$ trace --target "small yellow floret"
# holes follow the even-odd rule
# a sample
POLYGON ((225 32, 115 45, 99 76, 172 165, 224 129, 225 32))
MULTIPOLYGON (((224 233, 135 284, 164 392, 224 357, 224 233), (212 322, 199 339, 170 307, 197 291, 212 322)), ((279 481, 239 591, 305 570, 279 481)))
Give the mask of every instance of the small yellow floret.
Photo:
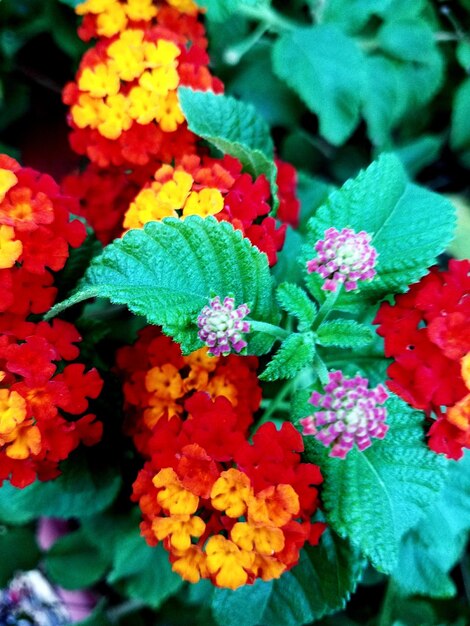
POLYGON ((3 439, 10 433, 14 431, 18 425, 24 421, 26 416, 26 403, 23 397, 15 391, 10 391, 7 389, 0 389, 0 438, 3 439))
POLYGON ((172 66, 177 64, 176 59, 180 54, 180 50, 177 45, 172 42, 165 39, 159 39, 156 43, 148 42, 145 43, 143 49, 147 68, 156 68, 169 65, 172 66))
POLYGON ((4 200, 5 196, 10 189, 15 186, 18 181, 17 177, 11 170, 5 169, 0 168, 0 203, 4 200))
POLYGON ((159 123, 161 129, 165 132, 173 132, 177 129, 179 125, 183 123, 185 119, 180 107, 176 92, 172 91, 159 103, 159 106, 156 118, 159 123))
POLYGON ((104 37, 111 37, 116 34, 121 32, 126 28, 128 21, 126 13, 123 6, 119 3, 116 2, 108 8, 108 9, 97 16, 96 25, 97 34, 104 37))
POLYGON ((248 501, 252 495, 252 490, 249 477, 244 473, 236 469, 232 468, 222 472, 214 484, 212 488, 210 496, 213 507, 221 511, 225 511, 226 515, 233 518, 237 518, 244 514, 246 510, 248 501))
POLYGON ((142 47, 144 34, 142 30, 133 29, 124 31, 118 39, 108 46, 107 53, 111 60, 110 66, 117 74, 121 80, 131 81, 140 76, 145 69, 143 48, 142 47))
POLYGON ((202 217, 206 217, 210 215, 214 215, 220 212, 224 206, 224 202, 222 194, 218 189, 208 188, 203 188, 203 190, 191 192, 185 204, 183 212, 183 216, 194 215, 198 215, 202 217))
POLYGON ((200 517, 187 515, 172 515, 171 517, 155 519, 152 524, 152 529, 158 540, 162 540, 169 536, 171 546, 178 551, 187 551, 191 546, 191 537, 199 537, 204 533, 206 525, 200 517))
POLYGON ((191 15, 196 15, 199 9, 197 5, 191 0, 167 0, 168 4, 169 4, 175 8, 181 13, 185 13, 191 15))
POLYGON ((163 488, 158 492, 157 499, 158 503, 172 515, 190 515, 196 512, 199 502, 199 498, 183 487, 180 480, 175 471, 171 468, 163 468, 153 479, 153 483, 156 488, 163 488))
POLYGON ((93 98, 102 98, 109 95, 115 95, 119 92, 120 86, 120 80, 115 70, 105 63, 100 63, 91 68, 85 67, 78 80, 78 86, 81 91, 88 92, 93 98))
POLYGON ((129 94, 129 115, 140 124, 145 125, 150 123, 156 119, 161 107, 161 99, 151 92, 139 86, 137 86, 132 88, 129 94))
POLYGON ((10 458, 18 460, 22 460, 26 459, 32 454, 38 454, 41 449, 41 434, 39 428, 33 424, 32 421, 22 424, 6 438, 12 442, 6 449, 6 455, 10 458))
POLYGON ((75 12, 79 15, 85 15, 91 13, 96 15, 105 11, 110 7, 115 4, 117 4, 116 0, 87 0, 81 3, 75 8, 75 12))
POLYGON ((132 124, 132 119, 128 112, 129 106, 127 98, 121 94, 108 97, 103 105, 101 110, 102 120, 98 127, 100 134, 109 139, 117 139, 121 135, 123 131, 128 130, 132 124))
POLYGON ((15 240, 15 232, 12 227, 4 225, 0 225, 0 269, 6 269, 12 267, 21 255, 23 250, 23 243, 19 240, 15 240))
POLYGON ((211 536, 206 546, 206 562, 209 572, 214 575, 217 586, 235 589, 247 583, 248 576, 246 570, 250 571, 253 565, 255 557, 254 553, 245 551, 240 549, 231 541, 225 538, 221 535, 211 536))
POLYGON ((149 21, 156 16, 158 11, 156 6, 153 4, 153 0, 127 0, 127 4, 124 8, 126 12, 129 19, 135 21, 149 21))

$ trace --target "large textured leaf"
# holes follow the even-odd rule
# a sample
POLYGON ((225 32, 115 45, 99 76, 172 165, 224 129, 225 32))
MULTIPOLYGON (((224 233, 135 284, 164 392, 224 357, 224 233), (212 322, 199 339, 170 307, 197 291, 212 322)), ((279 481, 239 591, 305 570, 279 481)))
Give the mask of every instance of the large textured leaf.
POLYGON ((470 528, 470 456, 468 453, 460 462, 451 462, 448 478, 438 499, 414 528, 407 533, 401 545, 398 566, 393 574, 394 582, 403 594, 411 595, 418 594, 441 598, 454 596, 456 590, 455 585, 449 575, 450 571, 459 560, 467 542, 470 528))
POLYGON ((309 28, 297 28, 282 35, 273 47, 273 68, 277 75, 284 80, 302 99, 311 111, 319 116, 320 132, 327 140, 336 145, 343 143, 352 133, 359 121, 362 93, 365 86, 365 76, 363 64, 363 54, 355 41, 346 35, 337 27, 330 25, 319 25, 309 28))
MULTIPOLYGON (((150 323, 161 325, 166 333, 174 337, 187 352, 201 346, 197 336, 196 316, 214 293, 224 297, 229 294, 235 296, 236 304, 249 303, 253 320, 275 321, 272 279, 269 270, 267 257, 256 248, 227 222, 218 222, 213 218, 202 219, 194 215, 184 221, 173 219, 149 223, 141 230, 133 230, 106 248, 103 253, 92 262, 77 293, 52 309, 52 314, 85 299, 96 296, 109 298, 113 303, 127 305, 132 312, 145 316, 150 323)), ((260 353, 269 350, 273 340, 267 335, 256 333, 250 340, 250 351, 260 353)))
POLYGON ((179 100, 189 127, 194 133, 208 141, 222 152, 234 156, 240 160, 247 171, 255 177, 264 174, 270 182, 274 204, 277 205, 276 167, 274 163, 274 149, 268 125, 252 105, 237 100, 232 97, 223 95, 217 95, 209 91, 196 91, 183 87, 178 90, 179 100))
POLYGON ((321 465, 324 478, 323 499, 328 521, 339 534, 348 537, 380 571, 391 572, 397 565, 401 538, 421 517, 437 496, 445 477, 447 465, 444 459, 428 449, 423 439, 423 414, 412 409, 397 397, 392 397, 387 402, 389 431, 384 440, 375 440, 370 448, 363 452, 355 448, 350 452, 345 460, 329 457, 328 449, 311 437, 305 438, 308 459, 321 465))
POLYGON ((266 583, 259 580, 255 585, 243 587, 234 592, 218 589, 214 592, 213 611, 216 621, 223 626, 254 626, 260 624, 268 624, 272 626, 299 626, 321 618, 322 616, 336 611, 343 607, 356 586, 362 572, 362 562, 357 552, 348 543, 327 530, 322 537, 319 546, 303 549, 299 564, 292 570, 282 575, 280 579, 266 583))
MULTIPOLYGON (((361 292, 373 297, 396 291, 404 291, 410 283, 417 281, 435 261, 436 256, 445 250, 452 238, 455 222, 455 209, 448 200, 439 195, 410 183, 398 158, 391 154, 384 154, 354 179, 348 180, 341 189, 332 193, 327 201, 309 222, 309 245, 305 249, 305 259, 314 257, 313 246, 317 240, 322 239, 326 230, 332 226, 340 230, 348 226, 357 231, 365 230, 372 235, 372 243, 378 251, 377 274, 372 281, 361 284, 361 292)), ((317 295, 322 281, 317 274, 311 274, 308 279, 310 289, 317 295)))

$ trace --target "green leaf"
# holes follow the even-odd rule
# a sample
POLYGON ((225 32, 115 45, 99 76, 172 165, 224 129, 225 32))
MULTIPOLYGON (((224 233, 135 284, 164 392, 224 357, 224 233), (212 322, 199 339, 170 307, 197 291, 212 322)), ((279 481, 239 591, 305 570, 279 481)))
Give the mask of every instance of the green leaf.
POLYGON ((274 149, 268 124, 257 112, 253 105, 239 101, 229 96, 215 94, 209 91, 195 91, 191 89, 180 87, 178 91, 179 101, 190 130, 210 143, 222 152, 234 156, 240 160, 246 170, 254 177, 264 174, 270 182, 274 206, 277 207, 277 188, 276 181, 277 169, 274 163, 274 149))
MULTIPOLYGON (((197 336, 196 316, 214 293, 224 297, 230 294, 234 296, 236 304, 249 303, 252 319, 271 322, 277 321, 273 296, 273 283, 266 256, 255 247, 227 222, 218 222, 212 217, 204 219, 196 216, 191 216, 185 220, 170 219, 146 224, 144 229, 131 230, 121 239, 107 246, 101 255, 93 260, 77 293, 52 309, 51 315, 87 298, 98 296, 108 298, 115 304, 124 304, 134 313, 146 317, 149 323, 162 326, 165 333, 172 335, 186 353, 199 348, 201 343, 197 336)), ((260 354, 269 351, 274 339, 264 333, 255 333, 248 337, 250 353, 260 354)))
POLYGON ((175 594, 183 584, 182 579, 171 570, 168 553, 164 549, 161 544, 155 547, 148 546, 144 538, 140 535, 138 518, 134 516, 127 519, 112 518, 108 520, 115 528, 110 530, 114 537, 110 544, 113 566, 107 581, 114 586, 128 597, 139 600, 156 609, 169 597, 175 594))
POLYGON ((359 123, 362 95, 365 85, 363 55, 356 42, 333 25, 318 25, 310 28, 297 28, 282 35, 274 45, 273 52, 273 69, 300 97, 311 111, 319 116, 320 134, 336 146, 344 143, 359 123))
POLYGON ((355 588, 362 572, 363 564, 356 551, 346 542, 327 529, 323 535, 318 546, 310 547, 302 550, 299 564, 276 580, 267 583, 259 581, 252 586, 245 586, 233 592, 220 589, 215 590, 212 607, 216 621, 223 626, 254 626, 260 624, 268 624, 272 626, 290 626, 306 624, 338 610, 344 606, 355 588))
POLYGON ((33 520, 39 516, 51 516, 65 519, 90 515, 103 510, 110 505, 116 496, 121 486, 121 478, 114 467, 98 470, 92 467, 82 458, 75 457, 62 464, 62 473, 57 479, 43 483, 38 481, 23 489, 18 489, 5 482, 0 491, 0 520, 9 523, 22 523, 33 520))
MULTIPOLYGON (((296 125, 304 109, 297 97, 278 77, 273 74, 271 56, 271 44, 261 40, 256 47, 249 51, 234 68, 234 72, 227 87, 231 95, 245 102, 251 103, 262 117, 272 126, 285 126, 290 127, 296 125)), ((234 45, 224 50, 224 56, 237 55, 238 47, 234 45)), ((240 52, 244 51, 244 42, 240 43, 240 52)))
POLYGON ((423 135, 416 139, 399 146, 395 146, 394 152, 400 159, 409 176, 414 177, 425 167, 437 161, 444 142, 444 136, 428 135, 423 135))
POLYGON ((414 528, 407 533, 401 545, 398 565, 393 574, 394 582, 401 593, 408 595, 420 594, 437 598, 452 597, 456 592, 455 584, 448 574, 460 559, 466 545, 470 528, 470 454, 466 455, 460 462, 450 462, 449 475, 438 499, 414 528))
POLYGON ((291 335, 282 342, 281 346, 266 368, 258 378, 270 381, 281 379, 293 378, 295 374, 312 362, 315 354, 315 344, 313 334, 307 333, 296 333, 291 335))
POLYGON ((26 528, 8 528, 4 526, 0 526, 0 583, 1 587, 5 587, 15 573, 21 570, 28 570, 36 567, 40 556, 33 530, 26 528))
POLYGON ((470 78, 467 78, 459 87, 456 92, 452 113, 451 128, 451 145, 453 149, 458 150, 470 147, 470 118, 469 114, 470 106, 470 78))
POLYGON ((445 478, 447 463, 443 458, 430 450, 423 441, 423 413, 414 410, 394 395, 387 402, 389 431, 384 440, 375 440, 370 448, 361 452, 355 447, 344 460, 328 456, 328 449, 311 437, 305 437, 305 442, 308 460, 321 466, 325 481, 322 496, 328 521, 336 532, 348 538, 372 563, 380 571, 391 573, 397 566, 401 540, 404 534, 415 525, 437 496, 445 478))
POLYGON ((309 329, 312 325, 317 312, 317 307, 302 288, 294 284, 288 282, 280 284, 276 292, 276 297, 281 307, 288 313, 298 318, 299 322, 299 330, 303 331, 309 329))
POLYGON ((378 30, 378 41, 382 50, 392 56, 405 61, 426 63, 430 55, 434 53, 436 49, 436 44, 433 31, 428 25, 421 20, 388 21, 378 30))
POLYGON ((346 2, 343 0, 330 0, 321 4, 316 0, 308 0, 314 10, 321 11, 321 19, 322 23, 335 23, 343 30, 350 33, 355 33, 361 30, 366 24, 371 15, 379 13, 384 8, 390 4, 390 0, 349 0, 346 2))
POLYGON ((223 21, 244 7, 257 7, 270 4, 270 0, 197 0, 198 7, 199 6, 207 9, 207 18, 212 21, 219 22, 223 21))
POLYGON ((317 332, 317 343, 324 346, 338 346, 342 348, 355 348, 362 347, 371 343, 375 338, 375 332, 369 327, 358 323, 353 320, 335 320, 325 322, 321 324, 317 332))
MULTIPOLYGON (((435 261, 437 255, 443 252, 452 238, 455 222, 455 209, 448 200, 439 195, 410 183, 398 158, 391 154, 384 154, 354 179, 347 181, 341 189, 331 194, 326 204, 319 209, 309 223, 309 245, 305 247, 304 263, 315 255, 313 247, 317 241, 324 238, 325 231, 332 226, 340 230, 348 226, 357 232, 364 230, 372 235, 371 242, 379 254, 376 269, 377 273, 372 281, 360 284, 360 293, 345 294, 340 298, 339 303, 360 298, 362 294, 376 298, 391 292, 405 291, 410 283, 417 281, 435 261)), ((314 272, 307 277, 307 285, 315 297, 324 299, 320 287, 324 281, 314 272)))
POLYGON ((57 539, 45 557, 45 564, 48 575, 55 583, 67 589, 82 589, 96 583, 104 574, 109 565, 109 560, 92 544, 87 539, 85 534, 81 529, 57 539))
POLYGON ((457 59, 464 70, 468 71, 470 68, 470 43, 466 40, 461 40, 457 46, 456 53, 457 59))

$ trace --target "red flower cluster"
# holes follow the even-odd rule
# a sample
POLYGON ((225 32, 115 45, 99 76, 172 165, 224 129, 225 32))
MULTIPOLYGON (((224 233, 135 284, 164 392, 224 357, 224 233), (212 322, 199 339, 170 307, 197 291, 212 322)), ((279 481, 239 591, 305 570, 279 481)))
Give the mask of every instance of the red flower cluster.
POLYGON ((72 128, 71 141, 74 150, 102 167, 127 165, 145 165, 151 158, 167 162, 195 152, 197 137, 188 130, 178 102, 176 91, 180 84, 201 90, 223 91, 222 83, 211 75, 208 69, 207 43, 203 25, 197 20, 197 8, 192 2, 175 9, 164 2, 128 2, 87 0, 77 8, 77 12, 85 17, 80 33, 85 40, 97 36, 99 41, 83 56, 75 81, 65 86, 63 97, 65 103, 70 106, 69 122, 72 128))
POLYGON ((291 424, 285 422, 279 432, 272 423, 263 424, 249 444, 239 422, 238 415, 229 400, 219 396, 212 401, 207 393, 197 392, 184 403, 189 417, 183 422, 179 416, 157 422, 148 447, 151 457, 139 474, 134 486, 133 499, 139 502, 143 515, 142 532, 151 546, 162 540, 169 553, 174 570, 191 583, 207 577, 217 586, 234 589, 245 584, 251 584, 258 578, 265 580, 275 579, 298 562, 300 549, 306 543, 317 544, 325 526, 321 523, 312 523, 311 518, 318 505, 317 486, 323 481, 318 466, 299 462, 303 448, 302 438, 291 424))
POLYGON ((223 396, 230 401, 237 411, 237 429, 244 434, 252 423, 254 412, 259 408, 261 393, 256 374, 257 361, 255 357, 241 357, 234 355, 217 358, 208 356, 206 347, 183 357, 179 346, 169 338, 160 334, 157 327, 146 327, 140 334, 139 338, 134 345, 121 348, 117 354, 117 367, 124 380, 123 386, 127 424, 127 431, 133 436, 137 449, 146 456, 150 456, 152 452, 149 446, 149 437, 160 421, 166 422, 174 416, 186 417, 185 403, 187 399, 197 391, 205 391, 212 398, 223 396))
POLYGON ((75 344, 82 339, 72 324, 56 319, 52 324, 45 323, 18 322, 8 333, 0 336, 0 482, 9 477, 14 486, 23 487, 34 481, 37 476, 41 480, 48 480, 59 475, 58 463, 66 458, 81 442, 89 446, 98 442, 102 434, 102 424, 95 421, 95 416, 91 414, 82 415, 88 410, 88 398, 96 398, 102 389, 102 381, 95 368, 85 373, 85 366, 80 363, 69 363, 58 372, 58 364, 63 361, 74 361, 80 353, 75 344), (68 414, 66 420, 62 413, 68 414))
POLYGON ((43 313, 49 309, 55 298, 56 290, 53 286, 54 279, 51 271, 57 271, 63 268, 69 254, 69 246, 78 247, 87 236, 83 224, 78 221, 69 222, 69 216, 76 206, 76 201, 69 197, 64 196, 52 178, 29 168, 22 168, 16 161, 5 155, 0 155, 0 284, 2 292, 0 303, 0 314, 12 314, 24 317, 31 313, 43 313))
POLYGON ((0 482, 8 477, 15 486, 24 487, 38 477, 43 481, 59 475, 58 465, 81 441, 92 446, 101 436, 102 426, 94 421, 96 416, 88 414, 76 419, 88 410, 88 398, 96 398, 103 384, 95 369, 85 373, 83 364, 73 362, 58 370, 58 363, 75 360, 80 352, 74 344, 81 340, 79 333, 71 324, 56 319, 52 324, 28 322, 28 315, 45 312, 54 301, 56 293, 52 271, 62 269, 69 255, 69 246, 78 247, 86 236, 84 225, 78 221, 69 221, 70 212, 76 206, 73 200, 61 194, 59 187, 50 177, 20 166, 15 160, 0 154, 0 282, 2 286, 2 300, 0 305, 0 482), (67 413, 72 421, 65 419, 62 413, 67 413))
POLYGON ((470 409, 466 419, 456 418, 456 408, 469 392, 462 373, 462 360, 470 351, 470 262, 451 260, 448 271, 440 271, 436 267, 431 269, 430 273, 410 288, 408 293, 397 296, 394 305, 383 303, 375 320, 379 327, 377 331, 385 339, 385 355, 394 359, 387 371, 390 377, 389 388, 416 408, 424 410, 430 416, 433 412, 437 417, 430 430, 430 447, 437 452, 445 453, 450 458, 460 458, 463 447, 470 447, 470 409), (444 407, 452 407, 445 413, 444 407))

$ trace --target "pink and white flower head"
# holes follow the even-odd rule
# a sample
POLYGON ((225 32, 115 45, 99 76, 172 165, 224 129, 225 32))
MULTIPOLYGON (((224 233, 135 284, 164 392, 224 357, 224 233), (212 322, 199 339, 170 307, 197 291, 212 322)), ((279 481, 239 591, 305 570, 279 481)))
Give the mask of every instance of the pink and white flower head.
POLYGON ((356 290, 358 281, 372 280, 376 273, 374 268, 377 260, 378 254, 376 250, 370 243, 371 235, 364 231, 357 233, 349 228, 344 228, 340 231, 333 227, 326 230, 324 238, 316 243, 314 247, 319 256, 307 262, 307 273, 317 272, 325 281, 321 289, 334 292, 343 283, 346 291, 356 290))
POLYGON ((383 385, 379 385, 372 389, 368 388, 368 380, 358 375, 352 378, 346 378, 341 371, 329 372, 329 381, 324 389, 324 395, 314 390, 309 401, 313 405, 322 409, 307 417, 300 420, 304 435, 312 435, 319 441, 326 446, 333 444, 329 456, 345 458, 355 443, 361 452, 372 444, 371 438, 384 439, 389 427, 385 423, 387 412, 386 408, 381 406, 388 398, 388 394, 383 385))
POLYGON ((209 304, 203 308, 197 319, 197 324, 199 328, 198 337, 210 348, 209 353, 214 356, 228 355, 231 351, 240 352, 247 346, 247 342, 244 340, 242 334, 250 331, 250 323, 242 320, 251 312, 246 304, 242 304, 235 308, 235 301, 233 297, 225 297, 222 303, 219 295, 211 300, 209 304))

